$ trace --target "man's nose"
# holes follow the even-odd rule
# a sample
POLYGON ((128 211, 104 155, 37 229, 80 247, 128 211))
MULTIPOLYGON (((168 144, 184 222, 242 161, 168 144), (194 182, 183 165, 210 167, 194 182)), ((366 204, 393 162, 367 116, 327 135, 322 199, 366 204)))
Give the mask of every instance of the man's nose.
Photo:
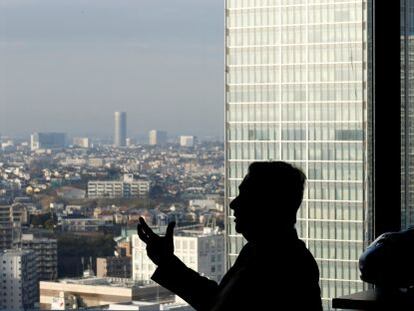
POLYGON ((238 206, 238 197, 237 197, 231 201, 229 205, 230 209, 236 210, 238 206))

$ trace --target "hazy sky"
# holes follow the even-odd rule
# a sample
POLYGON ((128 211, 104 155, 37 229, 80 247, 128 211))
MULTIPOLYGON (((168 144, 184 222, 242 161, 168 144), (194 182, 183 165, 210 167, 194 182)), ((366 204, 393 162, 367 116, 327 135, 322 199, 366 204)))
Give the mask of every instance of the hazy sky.
POLYGON ((0 0, 0 133, 4 135, 24 135, 34 131, 62 131, 74 135, 92 135, 111 136, 113 131, 113 112, 117 110, 126 111, 128 115, 128 136, 141 135, 154 128, 163 129, 175 134, 223 135, 223 61, 224 12, 223 0, 0 0))

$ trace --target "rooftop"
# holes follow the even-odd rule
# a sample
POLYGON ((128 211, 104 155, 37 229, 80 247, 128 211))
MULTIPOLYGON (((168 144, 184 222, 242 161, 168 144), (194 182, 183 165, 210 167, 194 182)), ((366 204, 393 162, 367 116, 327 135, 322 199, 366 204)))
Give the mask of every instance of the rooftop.
POLYGON ((214 228, 206 227, 202 227, 201 230, 191 230, 176 228, 178 229, 174 232, 174 236, 191 237, 201 237, 217 235, 221 235, 222 233, 218 227, 214 228))
POLYGON ((31 250, 13 249, 5 249, 7 250, 0 251, 0 256, 21 256, 23 255, 32 253, 32 251, 31 250))
POLYGON ((152 287, 158 287, 154 284, 145 284, 141 282, 133 281, 132 279, 126 278, 101 277, 100 277, 88 276, 87 277, 77 278, 67 278, 61 279, 54 281, 49 281, 53 283, 70 284, 78 285, 95 286, 106 286, 124 288, 139 288, 143 287, 147 288, 152 287))

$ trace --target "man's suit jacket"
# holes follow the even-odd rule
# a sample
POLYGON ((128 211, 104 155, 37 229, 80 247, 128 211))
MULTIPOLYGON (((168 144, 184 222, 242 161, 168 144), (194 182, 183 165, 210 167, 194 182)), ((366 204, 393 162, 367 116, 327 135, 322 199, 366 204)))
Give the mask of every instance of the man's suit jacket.
POLYGON ((295 230, 278 237, 274 237, 268 242, 253 243, 249 242, 244 246, 235 263, 224 276, 220 284, 201 276, 196 272, 188 268, 175 256, 167 265, 158 267, 151 279, 180 296, 197 310, 204 311, 255 310, 283 310, 318 311, 322 310, 319 283, 319 272, 318 267, 312 255, 301 240, 299 240, 295 230))

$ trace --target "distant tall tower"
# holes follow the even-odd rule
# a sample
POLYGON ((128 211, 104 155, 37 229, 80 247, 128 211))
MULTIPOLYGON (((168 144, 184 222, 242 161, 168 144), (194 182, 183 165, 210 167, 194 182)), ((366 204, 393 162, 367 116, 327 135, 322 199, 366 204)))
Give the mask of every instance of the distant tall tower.
POLYGON ((126 124, 126 112, 115 112, 114 116, 115 118, 114 140, 114 146, 118 147, 122 146, 126 146, 127 125, 126 124))
POLYGON ((151 130, 149 133, 149 145, 162 145, 166 143, 167 141, 167 134, 165 131, 155 130, 151 130))
POLYGON ((33 133, 31 136, 31 150, 46 149, 60 149, 65 147, 66 143, 66 134, 64 133, 46 132, 40 133, 33 133))

